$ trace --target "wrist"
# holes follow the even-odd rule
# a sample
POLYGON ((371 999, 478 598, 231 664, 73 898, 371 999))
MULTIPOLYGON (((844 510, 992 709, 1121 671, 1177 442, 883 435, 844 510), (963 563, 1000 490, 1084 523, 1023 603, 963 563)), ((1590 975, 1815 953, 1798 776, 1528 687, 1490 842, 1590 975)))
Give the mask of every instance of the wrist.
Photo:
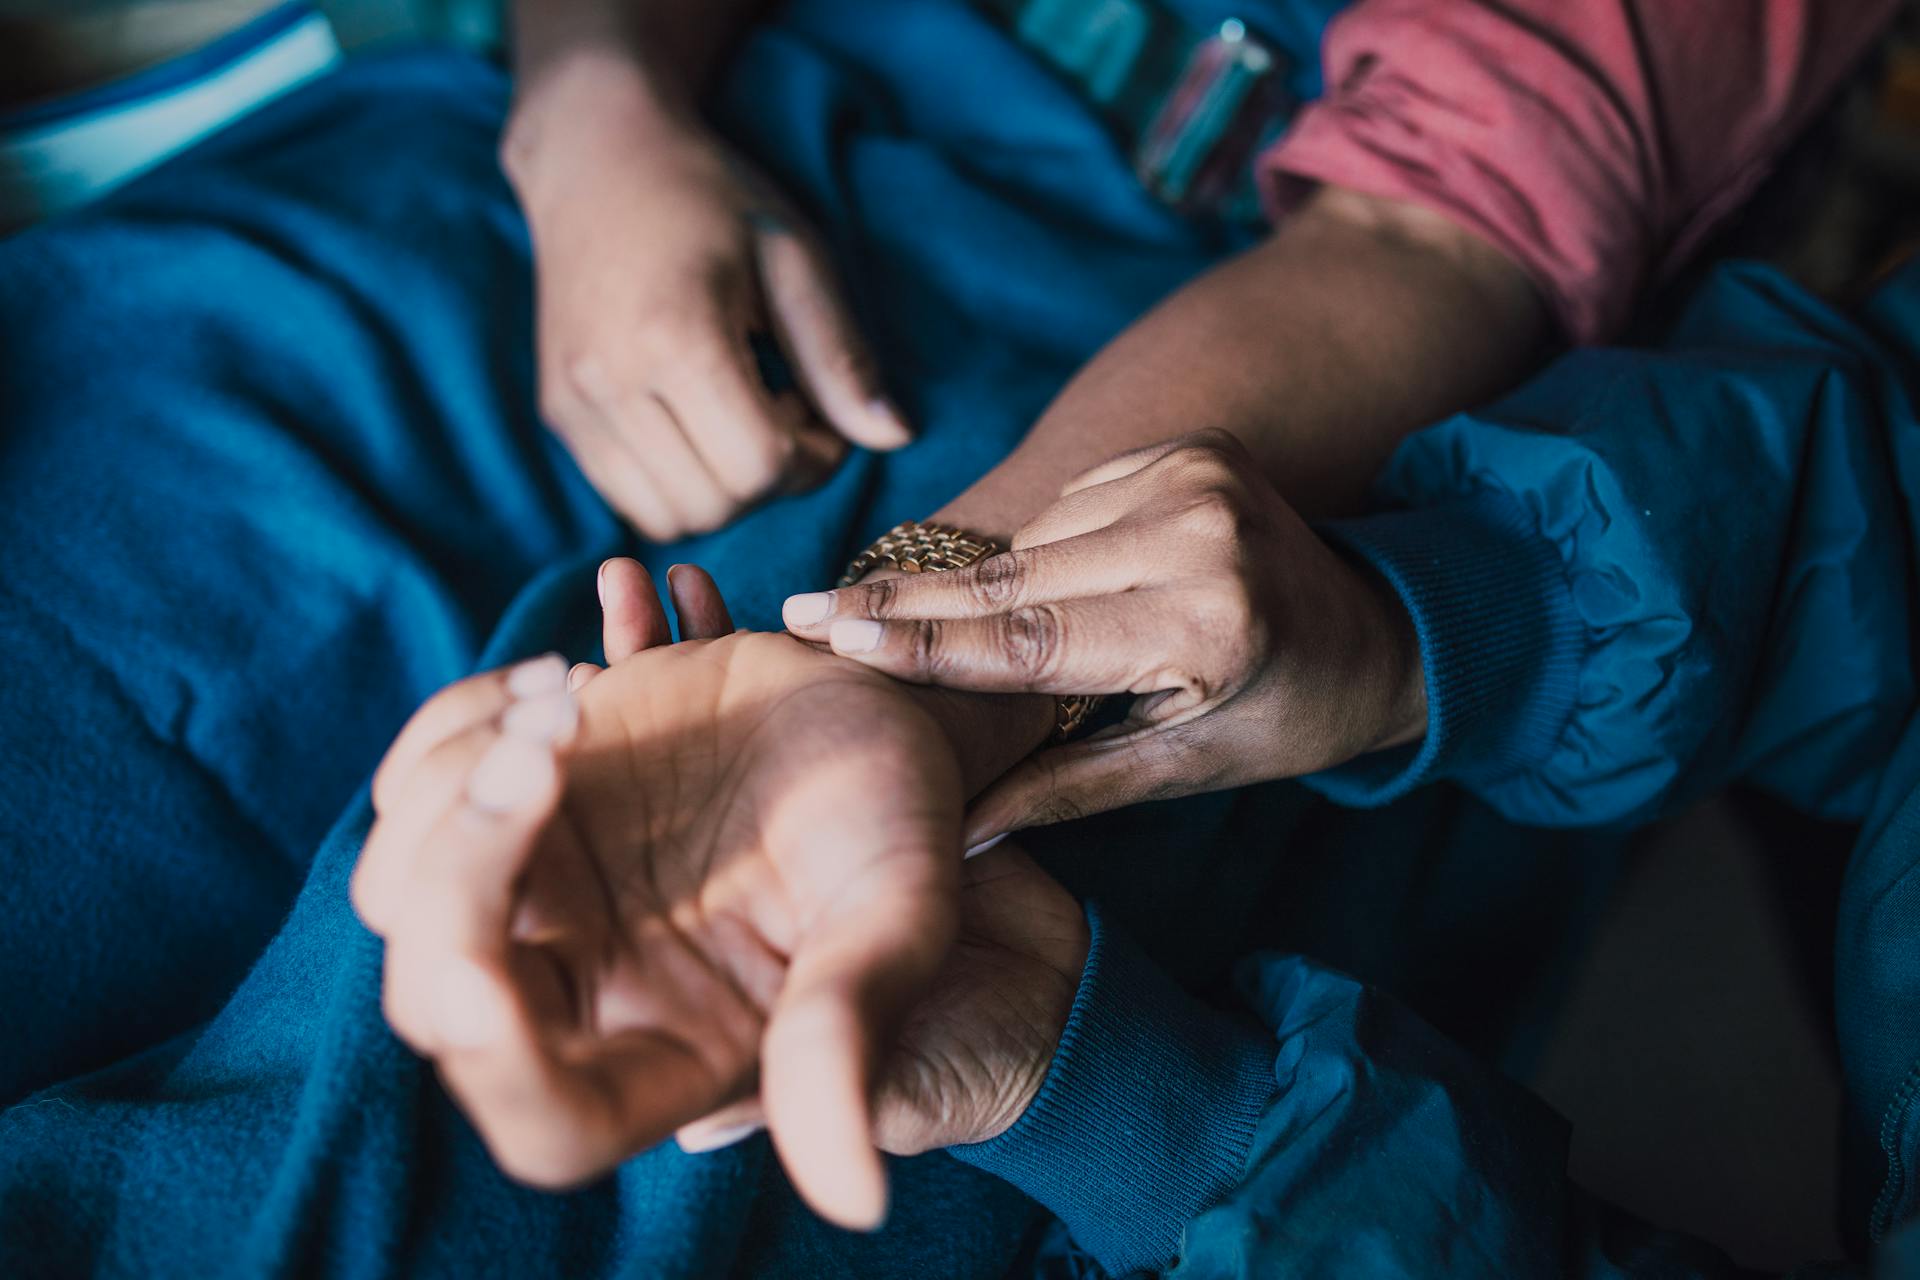
POLYGON ((906 685, 907 694, 935 721, 946 735, 961 769, 966 796, 970 799, 1040 747, 1053 735, 1056 699, 1045 694, 979 694, 921 685, 906 685))
POLYGON ((1335 726, 1323 756, 1312 771, 1340 766, 1358 757, 1421 739, 1426 730, 1427 714, 1424 672, 1417 632, 1411 614, 1390 583, 1372 567, 1328 546, 1335 576, 1332 594, 1301 613, 1315 617, 1316 641, 1289 646, 1295 655, 1289 683, 1302 705, 1325 704, 1330 692, 1344 713, 1329 718, 1335 726))
POLYGON ((1376 732, 1366 751, 1383 750, 1419 740, 1427 732, 1428 714, 1425 672, 1418 635, 1411 613, 1392 585, 1370 567, 1354 565, 1354 572, 1360 577, 1369 606, 1366 633, 1372 637, 1375 653, 1373 664, 1382 693, 1376 732))
POLYGON ((549 56, 536 71, 524 72, 500 145, 501 166, 531 216, 554 192, 562 190, 577 176, 604 175, 608 145, 624 151, 644 153, 662 147, 706 144, 708 137, 688 87, 654 71, 636 54, 611 42, 583 42, 549 56))

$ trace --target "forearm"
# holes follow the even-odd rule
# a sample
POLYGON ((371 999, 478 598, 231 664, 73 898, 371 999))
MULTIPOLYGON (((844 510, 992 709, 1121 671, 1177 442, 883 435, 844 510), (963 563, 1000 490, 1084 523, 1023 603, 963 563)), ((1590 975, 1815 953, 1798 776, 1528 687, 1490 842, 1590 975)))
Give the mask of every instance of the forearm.
POLYGON ((696 119, 696 100, 717 72, 728 49, 755 16, 765 9, 767 0, 516 0, 514 15, 516 98, 502 150, 509 172, 519 179, 542 153, 553 154, 565 132, 611 118, 624 128, 681 127, 696 119))
POLYGON ((1270 239, 1177 292, 1110 343, 1067 387, 1011 456, 939 513, 939 518, 1004 540, 1053 500, 1070 478, 1117 453, 1210 426, 1232 431, 1253 452, 1263 471, 1299 509, 1316 516, 1351 511, 1394 446, 1410 431, 1516 383, 1544 352, 1550 331, 1545 309, 1525 274, 1491 246, 1441 217, 1407 205, 1327 189, 1287 220, 1270 239))
MULTIPOLYGON (((1006 544, 1021 526, 1053 502, 1066 481, 1116 454, 1210 426, 1230 430, 1251 450, 1261 470, 1295 505, 1316 516, 1352 510, 1398 441, 1427 422, 1495 393, 1524 375, 1548 342, 1547 312, 1524 274, 1496 251, 1442 219, 1413 208, 1329 190, 1303 209, 1266 243, 1182 289, 1109 344, 1062 393, 1012 455, 935 516, 1006 544)), ((932 711, 949 728, 971 779, 990 780, 1046 740, 1053 699, 948 693, 932 711)))

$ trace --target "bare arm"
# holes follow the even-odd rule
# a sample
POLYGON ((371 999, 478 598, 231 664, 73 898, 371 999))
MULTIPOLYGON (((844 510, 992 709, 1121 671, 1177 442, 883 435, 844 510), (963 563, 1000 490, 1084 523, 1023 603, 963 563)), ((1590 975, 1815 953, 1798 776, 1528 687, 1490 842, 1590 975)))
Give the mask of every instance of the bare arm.
POLYGON ((623 128, 649 123, 662 129, 683 127, 694 117, 696 101, 715 75, 725 53, 754 17, 766 9, 768 0, 515 0, 512 13, 517 95, 502 149, 517 183, 532 177, 537 164, 566 159, 564 140, 568 133, 589 133, 592 121, 618 111, 623 128))
POLYGON ((1016 452, 940 512, 940 518, 1003 540, 1053 502, 1066 481, 1116 454, 1209 427, 1237 436, 1288 500, 1310 517, 1352 511, 1391 450, 1412 430, 1514 384, 1542 354, 1551 334, 1545 307, 1524 272, 1498 250, 1443 217, 1409 205, 1326 188, 1262 244, 1178 291, 1111 342, 1058 397, 1016 452))
MULTIPOLYGON (((1115 455, 1208 428, 1224 429, 1245 445, 1257 467, 1299 511, 1314 517, 1353 511, 1389 453, 1410 431, 1516 383, 1543 354, 1552 333, 1546 309, 1527 276, 1506 256, 1446 219, 1409 205, 1326 188, 1261 245, 1175 293, 1110 343, 1059 396, 1015 453, 938 513, 938 518, 1012 544, 1015 533, 1054 503, 1065 483, 1115 455)), ((952 731, 970 771, 987 775, 1045 741, 1049 698, 948 692, 931 710, 952 731)), ((1342 656, 1354 669, 1348 687, 1380 685, 1397 708, 1419 677, 1376 679, 1409 666, 1410 639, 1399 607, 1371 588, 1355 592, 1354 625, 1343 629, 1342 656)), ((1423 722, 1424 704, 1393 721, 1423 722)))

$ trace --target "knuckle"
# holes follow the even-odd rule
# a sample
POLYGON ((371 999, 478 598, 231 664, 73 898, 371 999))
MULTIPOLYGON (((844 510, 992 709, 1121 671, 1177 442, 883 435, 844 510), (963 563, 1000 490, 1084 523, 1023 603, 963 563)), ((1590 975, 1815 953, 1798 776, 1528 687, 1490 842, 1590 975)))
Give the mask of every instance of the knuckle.
POLYGON ((1060 762, 1043 756, 1042 760, 1047 760, 1043 795, 1033 809, 1029 819, 1035 825, 1050 825, 1079 820, 1093 811, 1091 804, 1078 789, 1071 786, 1060 762))
POLYGON ((577 414, 584 406, 608 404, 613 397, 615 384, 608 372, 608 365, 597 353, 589 351, 574 351, 562 355, 557 362, 557 376, 547 380, 546 395, 561 414, 577 414))
POLYGON ((782 451, 771 440, 764 447, 756 446, 732 468, 728 490, 730 496, 741 502, 752 501, 764 496, 778 486, 786 473, 791 457, 790 451, 782 451))
POLYGON ((1264 663, 1270 629, 1256 602, 1238 580, 1226 580, 1192 600, 1186 608, 1199 643, 1180 664, 1177 676, 1172 682, 1198 702, 1210 702, 1242 684, 1264 663))
POLYGON ((798 448, 797 439, 792 432, 770 427, 761 434, 752 463, 753 471, 764 478, 764 486, 770 487, 784 476, 793 465, 798 448))
POLYGON ((852 593, 850 602, 856 606, 860 615, 872 619, 890 619, 894 614, 898 601, 898 588, 896 579, 882 578, 862 584, 856 592, 852 593))
POLYGON ((1206 427, 1191 433, 1185 438, 1186 447, 1214 454, 1223 460, 1237 459, 1245 455, 1245 449, 1238 437, 1223 428, 1215 427, 1206 427))
POLYGON ((1027 569, 1021 557, 1011 554, 999 554, 982 561, 972 568, 965 587, 973 605, 984 612, 997 612, 1012 606, 1021 595, 1026 585, 1027 569))
POLYGON ((1210 543, 1232 545, 1240 540, 1247 527, 1247 513, 1236 492, 1226 486, 1211 483, 1198 486, 1175 515, 1176 526, 1190 537, 1210 543))
POLYGON ((1240 472, 1239 458, 1236 453, 1211 439, 1193 438, 1168 454, 1163 463, 1182 483, 1204 490, 1237 488, 1240 472))
POLYGON ((1037 605, 1014 609, 1002 615, 996 638, 1001 658, 1010 669, 1034 680, 1043 680, 1052 675, 1058 666, 1064 642, 1064 623, 1060 611, 1052 605, 1037 605))
POLYGON ((959 666, 940 628, 932 622, 921 620, 908 624, 907 639, 907 653, 910 669, 933 679, 952 674, 959 666))

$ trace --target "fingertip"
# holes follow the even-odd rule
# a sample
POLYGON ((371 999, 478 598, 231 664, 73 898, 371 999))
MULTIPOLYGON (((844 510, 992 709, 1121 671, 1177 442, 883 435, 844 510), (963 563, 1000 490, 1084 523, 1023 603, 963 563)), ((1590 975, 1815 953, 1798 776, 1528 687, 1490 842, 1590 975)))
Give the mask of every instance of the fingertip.
POLYGON ((668 570, 668 589, 679 620, 682 640, 699 640, 716 639, 732 633, 734 625, 724 598, 712 576, 697 564, 678 564, 668 570))
POLYGON ((843 619, 833 622, 829 629, 829 643, 833 651, 844 656, 857 657, 871 653, 879 647, 885 630, 883 623, 870 619, 843 619))
POLYGON ((885 1166, 872 1141, 868 1062, 873 1047, 857 1013, 843 998, 821 992, 776 1012, 765 1045, 764 1101, 775 1146, 798 1192, 823 1219, 851 1231, 873 1231, 886 1221, 888 1194, 885 1166))
POLYGON ((862 442, 870 448, 881 451, 893 451, 913 442, 914 432, 901 411, 890 397, 878 396, 868 401, 864 408, 865 429, 862 433, 862 442))
POLYGON ((577 692, 599 673, 601 669, 595 664, 584 662, 573 665, 568 674, 567 685, 569 692, 577 692))
POLYGON ((967 848, 963 856, 963 860, 968 860, 989 852, 1006 840, 1010 832, 1003 832, 983 839, 967 848))
POLYGON ((512 698, 530 698, 558 691, 563 687, 567 666, 561 654, 550 652, 517 664, 507 672, 506 690, 512 698))
POLYGON ((833 612, 834 592, 813 592, 792 595, 782 603, 782 621, 790 629, 802 630, 814 627, 823 622, 833 612))
POLYGON ((873 1151, 865 1169, 851 1170, 847 1186, 832 1206, 822 1205, 822 1215, 834 1224, 851 1231, 870 1233, 880 1230, 885 1225, 889 1208, 889 1184, 883 1163, 877 1151, 873 1151))
POLYGON ((676 1142, 686 1154, 706 1154, 734 1146, 764 1129, 765 1125, 757 1120, 737 1124, 710 1126, 688 1126, 676 1134, 676 1142))

